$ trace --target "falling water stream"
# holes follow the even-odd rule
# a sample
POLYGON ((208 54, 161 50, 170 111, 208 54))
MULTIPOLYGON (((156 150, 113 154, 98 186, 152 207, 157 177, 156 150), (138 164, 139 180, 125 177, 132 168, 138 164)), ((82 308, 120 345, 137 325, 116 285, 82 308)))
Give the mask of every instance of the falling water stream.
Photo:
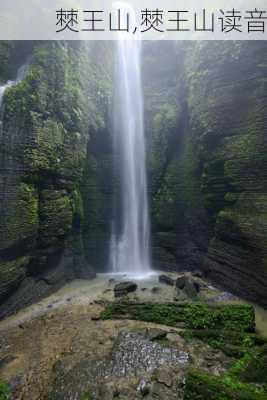
POLYGON ((3 100, 4 94, 6 90, 6 89, 17 84, 25 77, 27 70, 27 65, 24 65, 20 67, 17 72, 16 79, 14 80, 9 80, 4 84, 0 86, 0 110, 3 102, 3 100))
MULTIPOLYGON (((121 182, 120 189, 120 223, 113 221, 111 240, 111 263, 113 272, 124 272, 136 275, 143 275, 149 273, 150 269, 149 243, 150 227, 148 212, 146 165, 146 150, 145 146, 143 98, 141 76, 141 40, 125 40, 123 33, 119 33, 119 37, 116 43, 116 68, 114 84, 113 130, 114 136, 114 149, 119 166, 121 182)), ((134 11, 130 5, 122 2, 116 2, 116 7, 121 9, 122 15, 129 12, 131 21, 135 19, 134 11)))

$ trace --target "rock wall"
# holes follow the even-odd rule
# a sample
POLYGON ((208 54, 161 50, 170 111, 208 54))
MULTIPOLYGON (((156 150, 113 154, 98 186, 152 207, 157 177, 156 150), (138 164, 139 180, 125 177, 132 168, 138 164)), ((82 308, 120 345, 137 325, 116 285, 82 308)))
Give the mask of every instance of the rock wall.
MULTIPOLYGON (((95 57, 94 44, 57 42, 59 43, 38 43, 33 48, 26 45, 24 61, 28 63, 26 75, 20 83, 6 89, 3 100, 0 145, 0 204, 1 210, 0 233, 0 302, 4 302, 0 309, 1 316, 25 305, 60 286, 67 280, 75 278, 91 278, 96 274, 86 258, 82 233, 84 228, 84 204, 82 196, 85 166, 88 160, 87 149, 91 133, 103 128, 105 124, 106 103, 99 105, 95 99, 107 98, 108 84, 103 87, 99 65, 102 62, 95 57)), ((14 77, 14 65, 23 59, 20 53, 15 63, 14 55, 18 46, 15 42, 9 46, 2 44, 2 50, 6 55, 6 61, 2 73, 2 80, 14 77)))
POLYGON ((190 135, 195 146, 195 154, 201 168, 200 185, 205 207, 209 214, 213 229, 204 265, 209 277, 229 289, 259 303, 267 305, 267 199, 266 194, 267 183, 266 176, 267 168, 266 145, 266 109, 267 104, 266 89, 266 42, 237 42, 227 43, 221 42, 212 44, 199 43, 192 54, 188 56, 188 101, 190 112, 190 135))
POLYGON ((209 234, 209 223, 203 203, 200 187, 199 177, 200 173, 198 161, 195 157, 195 147, 190 136, 190 111, 188 103, 188 79, 186 71, 186 56, 192 52, 194 47, 192 43, 174 42, 154 43, 146 44, 148 50, 144 49, 145 57, 144 63, 145 113, 146 126, 148 141, 148 158, 152 231, 152 245, 153 265, 157 268, 163 270, 192 270, 201 267, 208 246, 209 234))
MULTIPOLYGON (((266 173, 267 169, 266 142, 266 44, 262 42, 192 42, 194 43, 160 44, 167 52, 162 59, 169 60, 168 66, 158 66, 155 59, 151 61, 159 75, 153 95, 154 102, 148 126, 148 134, 151 139, 150 153, 151 201, 152 208, 154 265, 159 268, 169 270, 202 268, 211 280, 234 292, 259 303, 267 305, 267 224, 266 173), (166 71, 171 70, 166 82, 166 71)), ((155 85, 155 76, 150 77, 148 69, 145 81, 150 91, 155 85)), ((150 99, 149 95, 146 106, 149 110, 150 99)), ((154 43, 155 53, 159 50, 154 43)))

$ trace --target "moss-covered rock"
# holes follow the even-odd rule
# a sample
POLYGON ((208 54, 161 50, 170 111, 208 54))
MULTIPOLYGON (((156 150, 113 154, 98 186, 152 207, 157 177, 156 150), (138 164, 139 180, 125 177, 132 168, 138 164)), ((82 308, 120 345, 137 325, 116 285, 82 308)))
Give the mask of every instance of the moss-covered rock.
POLYGON ((241 380, 247 382, 262 383, 267 385, 267 345, 266 345, 258 351, 254 351, 254 353, 244 361, 242 370, 239 375, 241 380))
POLYGON ((191 54, 188 53, 187 75, 188 81, 188 96, 190 120, 190 140, 194 143, 195 149, 194 159, 198 162, 200 174, 200 185, 205 206, 213 229, 205 263, 205 267, 211 278, 239 293, 263 304, 267 302, 265 286, 266 274, 266 251, 267 247, 266 236, 266 198, 265 194, 266 178, 266 163, 264 153, 264 128, 266 120, 263 110, 266 104, 265 91, 266 82, 263 72, 267 62, 261 57, 266 48, 266 44, 256 43, 224 43, 208 45, 203 43, 196 43, 191 54))
POLYGON ((4 383, 1 383, 0 381, 0 400, 11 400, 11 390, 9 385, 4 383))
POLYGON ((21 182, 17 187, 15 192, 12 196, 11 202, 4 211, 1 223, 0 236, 0 250, 2 250, 22 242, 26 248, 30 248, 34 247, 38 229, 39 222, 38 217, 38 194, 36 188, 31 184, 21 182))
MULTIPOLYGON (((81 227, 86 226, 87 215, 84 211, 84 199, 81 195, 82 189, 82 178, 86 163, 88 142, 92 131, 96 134, 98 130, 105 128, 107 108, 110 95, 110 84, 107 69, 100 54, 106 55, 105 43, 95 52, 93 43, 39 42, 29 46, 25 43, 11 43, 12 53, 3 58, 10 79, 15 78, 13 67, 19 68, 18 62, 24 63, 27 55, 28 59, 26 73, 21 81, 7 88, 4 94, 1 113, 0 156, 1 169, 0 190, 3 195, 1 199, 0 244, 0 260, 18 259, 24 256, 31 256, 31 264, 27 274, 36 276, 45 274, 54 268, 55 274, 65 282, 66 276, 73 277, 79 270, 79 276, 94 276, 85 258, 81 227), (15 57, 16 50, 21 57, 15 57), (60 273, 56 273, 58 267, 60 273)), ((4 51, 5 45, 1 44, 0 53, 4 51)), ((6 291, 6 297, 12 293, 6 291)), ((56 282, 57 288, 59 284, 57 278, 56 282)))
POLYGON ((244 332, 253 332, 255 328, 255 318, 253 306, 243 305, 233 305, 211 306, 201 303, 179 304, 165 304, 149 303, 141 304, 135 303, 123 302, 121 303, 113 303, 107 306, 101 315, 102 319, 132 319, 158 323, 173 326, 182 326, 191 329, 223 329, 244 332))
POLYGON ((186 74, 186 54, 192 54, 193 44, 173 43, 160 43, 154 42, 145 45, 143 58, 144 70, 145 115, 148 149, 147 154, 148 162, 150 205, 151 203, 152 247, 153 264, 157 268, 163 270, 192 269, 201 267, 208 244, 208 230, 205 224, 205 212, 200 191, 200 171, 195 142, 190 135, 190 111, 187 100, 187 89, 188 78, 186 74), (168 247, 158 237, 163 233, 175 236, 175 241, 171 241, 168 247), (157 60, 159 52, 162 56, 162 61, 157 60), (165 57, 169 60, 168 65, 163 61, 165 57))
POLYGON ((262 304, 267 304, 266 291, 266 256, 267 252, 266 231, 266 173, 265 136, 266 116, 264 112, 266 105, 266 79, 265 75, 266 61, 263 55, 266 51, 266 43, 225 42, 208 44, 202 41, 186 45, 180 44, 170 50, 171 45, 161 46, 162 53, 169 49, 171 67, 156 65, 155 53, 158 49, 158 44, 152 44, 145 65, 146 121, 148 136, 148 163, 150 176, 154 259, 156 266, 162 269, 205 268, 210 277, 227 288, 262 304), (167 232, 176 235, 176 245, 166 248, 158 239, 158 232, 167 232), (169 254, 174 258, 174 263, 168 262, 169 254), (176 119, 172 117, 172 109, 176 109, 176 119), (166 255, 158 263, 158 254, 166 255), (167 72, 168 68, 175 68, 176 72, 167 72), (165 75, 169 77, 169 83, 165 82, 165 75), (179 66, 175 64, 179 58, 179 66))
POLYGON ((191 371, 188 375, 186 379, 185 395, 183 399, 188 400, 261 400, 266 400, 267 395, 263 390, 259 389, 254 386, 242 383, 229 377, 230 376, 220 377, 213 376, 202 372, 196 371, 191 371))
POLYGON ((207 343, 212 347, 216 349, 219 349, 229 356, 238 358, 244 356, 245 354, 256 346, 261 346, 266 343, 266 339, 255 334, 247 333, 238 329, 238 326, 237 326, 232 330, 220 329, 222 330, 212 329, 202 329, 186 330, 180 333, 186 340, 190 341, 196 339, 198 339, 207 343))
POLYGON ((42 190, 40 196, 40 223, 39 238, 41 246, 47 246, 55 244, 59 241, 64 239, 70 232, 72 228, 73 212, 70 199, 65 191, 47 190, 42 190))
POLYGON ((93 400, 92 396, 89 392, 85 392, 87 393, 82 394, 80 398, 80 400, 93 400))
POLYGON ((22 281, 26 274, 26 268, 30 261, 30 257, 21 257, 11 261, 6 261, 0 262, 0 300, 3 300, 9 292, 17 288, 20 282, 22 281))

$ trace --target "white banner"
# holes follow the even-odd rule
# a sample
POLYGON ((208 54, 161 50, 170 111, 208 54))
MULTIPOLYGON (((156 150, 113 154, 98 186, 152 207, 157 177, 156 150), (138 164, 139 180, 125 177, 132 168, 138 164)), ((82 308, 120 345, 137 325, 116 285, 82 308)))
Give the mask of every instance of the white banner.
POLYGON ((267 40, 267 6, 266 1, 260 0, 197 0, 178 1, 174 0, 131 0, 127 1, 79 0, 1 0, 0 21, 0 40, 116 40, 120 34, 127 40, 267 40))

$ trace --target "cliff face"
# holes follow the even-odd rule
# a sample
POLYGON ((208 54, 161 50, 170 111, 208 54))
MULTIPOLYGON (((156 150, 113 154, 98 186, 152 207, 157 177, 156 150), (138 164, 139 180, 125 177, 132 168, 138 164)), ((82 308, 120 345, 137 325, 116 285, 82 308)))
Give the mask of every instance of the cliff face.
MULTIPOLYGON (((211 279, 233 291, 263 304, 267 304, 266 223, 266 44, 258 42, 199 42, 185 43, 165 42, 155 43, 144 43, 143 70, 150 203, 151 209, 153 266, 165 270, 203 269, 211 279)), ((117 183, 113 160, 110 117, 111 108, 113 52, 111 44, 29 43, 21 45, 2 42, 0 48, 0 83, 13 79, 22 62, 28 65, 23 81, 5 90, 0 120, 0 280, 0 316, 11 312, 39 298, 75 277, 93 278, 95 272, 107 269, 114 192, 117 183)))
POLYGON ((158 180, 152 191, 151 201, 152 209, 154 256, 156 265, 162 269, 183 269, 202 268, 212 280, 237 293, 263 304, 267 304, 267 266, 266 173, 267 169, 266 144, 266 43, 214 42, 197 42, 186 45, 178 43, 176 51, 169 51, 170 64, 175 65, 175 60, 179 60, 176 71, 171 82, 167 83, 160 81, 159 85, 166 85, 167 98, 160 101, 159 112, 154 106, 154 121, 150 122, 153 139, 150 149, 154 163, 151 182, 153 188, 153 170, 158 180), (172 99, 173 92, 176 97, 172 99))
MULTIPOLYGON (((82 234, 84 219, 84 211, 82 193, 85 166, 87 161, 87 145, 90 139, 90 133, 105 127, 105 102, 99 105, 95 98, 107 97, 107 87, 101 86, 101 76, 97 58, 92 56, 92 45, 76 44, 37 44, 25 54, 24 62, 28 63, 25 76, 19 83, 6 89, 3 100, 1 133, 0 138, 1 145, 0 164, 1 168, 0 187, 1 198, 0 247, 0 302, 9 299, 0 309, 2 315, 37 299, 69 279, 94 276, 93 268, 89 266, 85 256, 82 234)), ((7 63, 13 61, 17 46, 14 42, 10 48, 3 48, 6 54, 6 64, 3 70, 3 77, 14 73, 7 63)))
POLYGON ((190 135, 195 146, 195 152, 200 168, 200 186, 205 207, 212 223, 212 233, 204 263, 204 267, 211 278, 224 286, 253 300, 267 305, 267 199, 266 194, 267 182, 266 177, 267 167, 266 144, 266 108, 267 104, 266 89, 266 44, 258 42, 250 43, 222 43, 199 44, 188 60, 188 101, 190 112, 190 135))
POLYGON ((191 111, 188 100, 188 88, 189 84, 186 70, 187 56, 193 52, 195 44, 169 42, 149 44, 152 48, 148 53, 144 62, 145 110, 147 134, 148 138, 148 157, 152 231, 152 243, 153 265, 160 269, 167 270, 190 270, 202 267, 204 255, 207 251, 209 236, 209 221, 203 203, 200 184, 200 168, 196 154, 196 146, 191 136, 190 115, 191 111), (162 62, 158 62, 158 54, 162 55, 162 62))

